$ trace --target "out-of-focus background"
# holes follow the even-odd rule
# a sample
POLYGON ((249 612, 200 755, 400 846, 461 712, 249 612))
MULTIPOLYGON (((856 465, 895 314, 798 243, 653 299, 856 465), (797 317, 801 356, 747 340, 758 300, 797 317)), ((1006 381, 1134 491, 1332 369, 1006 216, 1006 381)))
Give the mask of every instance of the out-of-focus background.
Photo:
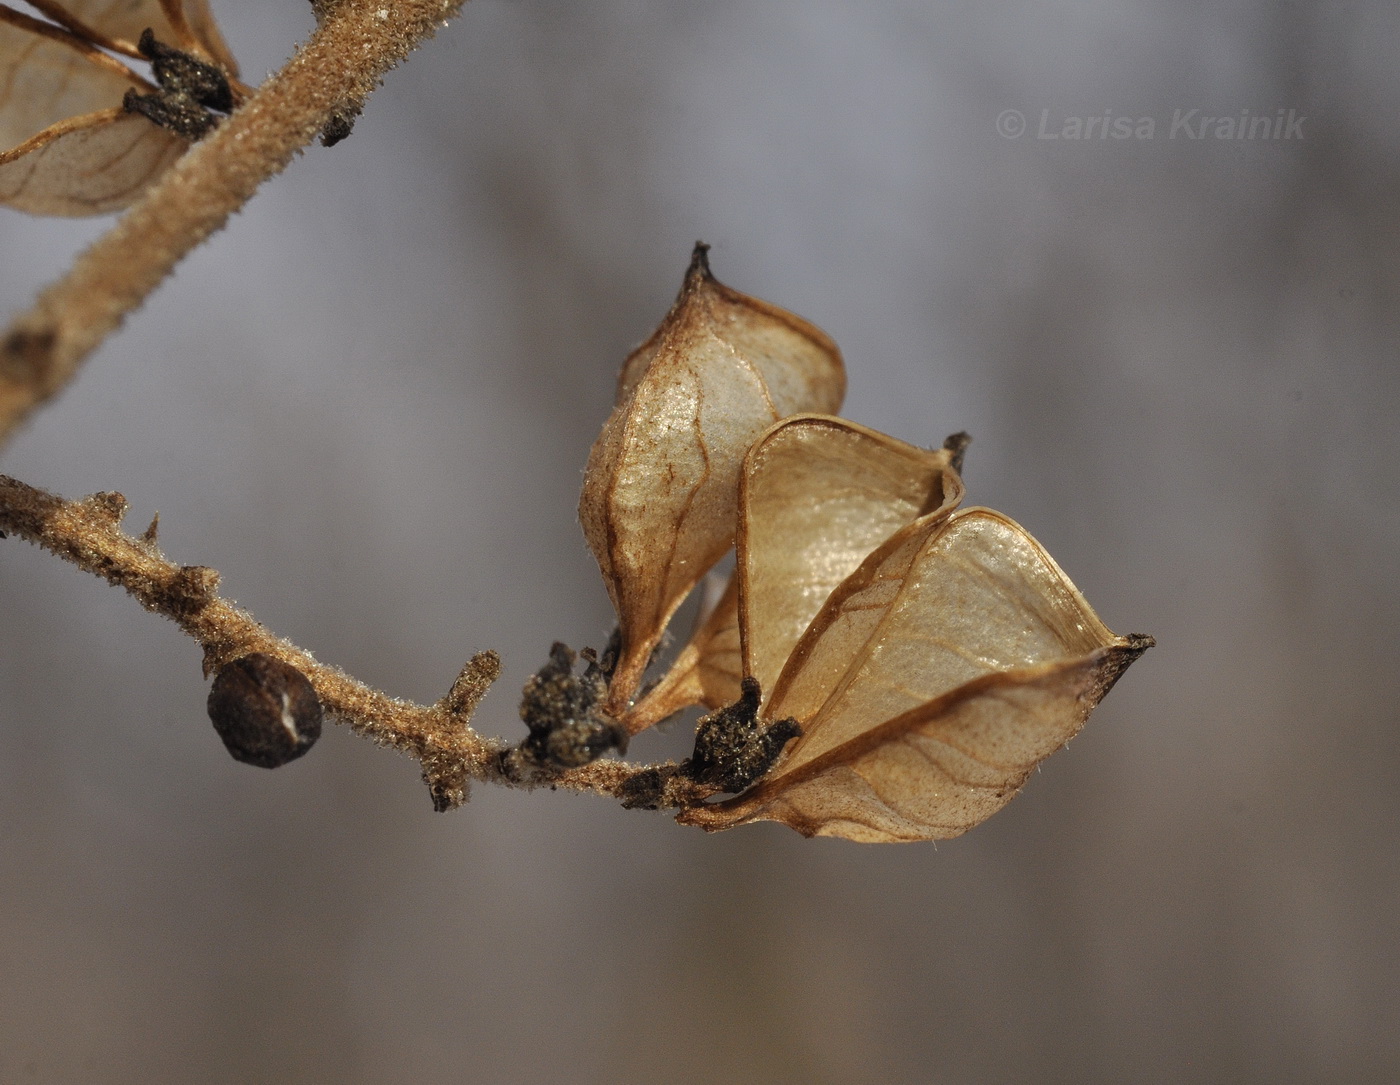
MULTIPOLYGON (((221 569, 227 591, 273 628, 396 695, 435 700, 474 650, 500 648, 508 669, 477 718, 485 730, 519 737, 518 689, 554 640, 599 645, 612 616, 574 517, 581 467, 609 407, 617 364, 667 309, 697 237, 724 281, 816 320, 847 354, 850 417, 919 444, 969 429, 968 499, 1008 512, 1036 533, 1114 629, 1159 637, 1077 739, 989 824, 939 847, 811 842, 772 824, 710 837, 597 798, 480 788, 467 809, 435 816, 413 764, 333 727, 307 758, 272 774, 232 763, 207 724, 197 648, 116 590, 13 539, 0 554, 0 1082, 844 1083, 1393 1081, 1400 1062, 1400 767, 1397 552, 1400 85, 1393 53, 1400 9, 1381 1, 1198 5, 1177 2, 959 5, 893 0, 688 4, 479 0, 385 85, 344 145, 312 149, 181 270, 0 457, 0 470, 69 496, 120 489, 138 530, 157 509, 168 554, 221 569), (1205 117, 1279 119, 1269 138, 1227 140, 1205 117), (1097 138, 1123 118, 1135 138, 1097 138)), ((0 302, 15 311, 106 223, 36 220, 0 211, 0 302)), ((311 26, 309 4, 215 4, 250 80, 276 67, 311 26)))

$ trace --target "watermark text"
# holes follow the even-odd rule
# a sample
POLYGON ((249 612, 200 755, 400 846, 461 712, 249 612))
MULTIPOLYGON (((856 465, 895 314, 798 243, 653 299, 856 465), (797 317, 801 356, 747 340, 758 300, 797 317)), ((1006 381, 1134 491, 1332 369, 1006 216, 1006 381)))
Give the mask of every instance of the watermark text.
POLYGON ((1305 125, 1309 117, 1293 108, 1260 112, 1245 108, 1230 114, 1215 114, 1199 109, 1176 109, 1168 116, 1118 114, 1111 110, 1093 114, 1058 114, 1049 109, 1042 109, 1032 125, 1023 112, 1013 109, 1003 110, 996 118, 996 132, 1005 139, 1019 139, 1027 135, 1042 141, 1172 140, 1183 141, 1300 141, 1306 138, 1305 125))

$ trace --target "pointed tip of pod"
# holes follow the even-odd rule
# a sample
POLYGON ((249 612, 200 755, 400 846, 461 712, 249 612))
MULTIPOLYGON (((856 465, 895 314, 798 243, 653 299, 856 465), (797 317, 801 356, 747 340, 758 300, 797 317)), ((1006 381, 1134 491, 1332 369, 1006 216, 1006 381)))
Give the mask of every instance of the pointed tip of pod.
POLYGON ((966 431, 961 431, 947 437, 943 443, 942 448, 950 453, 952 466, 955 471, 961 473, 965 454, 973 439, 966 431))
POLYGON ((686 273, 685 282, 685 287, 691 287, 699 282, 713 280, 713 275, 709 266, 708 253, 711 247, 707 243, 697 240, 692 251, 691 261, 686 273))

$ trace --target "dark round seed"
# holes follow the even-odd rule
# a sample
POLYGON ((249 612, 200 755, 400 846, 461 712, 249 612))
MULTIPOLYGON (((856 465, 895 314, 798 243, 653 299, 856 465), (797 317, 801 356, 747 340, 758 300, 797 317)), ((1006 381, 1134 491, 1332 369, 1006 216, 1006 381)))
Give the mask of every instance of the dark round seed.
POLYGON ((235 760, 260 767, 276 768, 305 754, 321 735, 322 707, 308 679, 300 671, 269 654, 255 653, 234 660, 219 670, 208 697, 208 713, 220 738, 235 760))

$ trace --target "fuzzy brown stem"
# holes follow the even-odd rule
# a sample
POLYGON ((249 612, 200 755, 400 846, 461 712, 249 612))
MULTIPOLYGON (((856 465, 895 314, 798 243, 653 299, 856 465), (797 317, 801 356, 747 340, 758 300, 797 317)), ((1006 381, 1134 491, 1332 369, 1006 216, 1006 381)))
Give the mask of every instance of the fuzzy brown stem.
POLYGON ((675 776, 675 766, 635 765, 603 760, 566 773, 539 774, 526 779, 503 772, 501 755, 508 747, 504 740, 484 738, 468 724, 472 713, 501 670, 496 652, 481 652, 468 662, 442 701, 428 707, 388 696, 332 666, 319 662, 309 652, 270 632, 248 613, 218 596, 219 573, 204 566, 183 566, 169 560, 156 545, 155 523, 141 536, 128 535, 120 526, 129 505, 120 493, 101 493, 72 502, 0 474, 0 534, 14 534, 124 589, 147 609, 169 618, 203 647, 206 676, 238 657, 258 652, 273 656, 305 673, 327 713, 379 744, 407 753, 419 761, 436 809, 448 810, 466 801, 471 781, 487 781, 514 786, 551 786, 629 799, 629 781, 655 773, 663 779, 650 806, 677 807, 700 802, 713 792, 675 776))
POLYGON ((126 534, 120 526, 128 505, 120 493, 100 493, 74 503, 0 474, 0 530, 20 536, 127 591, 147 609, 167 616, 203 647, 206 676, 238 657, 257 652, 271 655, 302 671, 311 682, 326 712, 379 743, 405 752, 422 762, 431 788, 448 776, 460 787, 466 780, 489 778, 501 742, 485 739, 467 725, 470 711, 500 671, 495 653, 481 653, 468 666, 453 689, 471 689, 456 705, 422 706, 388 696, 315 659, 310 653, 271 633, 248 613, 218 596, 219 573, 204 566, 181 566, 169 560, 152 541, 126 534))
POLYGON ((461 9, 465 0, 344 0, 329 9, 313 35, 282 70, 267 80, 238 111, 179 160, 108 232, 80 257, 66 275, 43 292, 29 311, 20 315, 0 337, 0 445, 40 405, 67 385, 84 359, 165 279, 182 257, 218 229, 252 196, 261 183, 284 169, 296 152, 311 143, 335 111, 361 105, 385 73, 461 9))

